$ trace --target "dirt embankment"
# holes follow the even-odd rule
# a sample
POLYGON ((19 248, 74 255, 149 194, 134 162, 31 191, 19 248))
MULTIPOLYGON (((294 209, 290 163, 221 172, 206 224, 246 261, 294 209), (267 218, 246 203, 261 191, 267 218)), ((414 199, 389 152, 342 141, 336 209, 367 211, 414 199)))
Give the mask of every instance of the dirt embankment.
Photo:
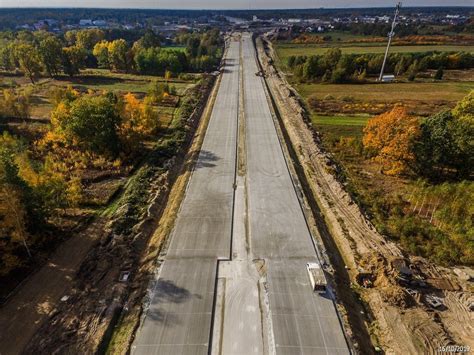
POLYGON ((405 256, 397 245, 378 233, 367 217, 344 189, 344 185, 336 179, 338 168, 329 154, 323 150, 320 138, 313 129, 299 97, 273 65, 273 49, 269 41, 257 39, 259 58, 265 72, 266 80, 279 113, 281 124, 290 146, 298 163, 297 169, 305 191, 319 225, 319 230, 334 268, 338 301, 344 306, 341 313, 350 328, 348 332, 355 349, 365 354, 380 350, 390 353, 416 354, 426 352, 435 352, 441 346, 452 344, 474 346, 473 317, 468 308, 472 299, 472 287, 469 281, 459 280, 452 270, 439 268, 422 259, 405 256), (445 304, 437 307, 428 304, 433 297, 445 304), (363 335, 370 334, 372 345, 363 335), (463 320, 458 323, 454 319, 463 320))
POLYGON ((116 202, 118 206, 100 235, 98 243, 86 256, 66 293, 67 297, 50 311, 48 320, 43 324, 30 341, 24 352, 39 354, 64 353, 105 353, 109 347, 111 353, 125 353, 140 317, 142 300, 146 292, 149 281, 153 276, 160 250, 172 226, 173 213, 168 206, 179 207, 179 193, 185 189, 187 179, 206 126, 207 105, 213 85, 213 80, 208 80, 207 84, 199 87, 199 98, 191 115, 186 120, 186 137, 176 153, 170 154, 177 148, 164 142, 166 149, 158 152, 145 161, 143 170, 138 170, 135 178, 127 184, 124 195, 116 202))

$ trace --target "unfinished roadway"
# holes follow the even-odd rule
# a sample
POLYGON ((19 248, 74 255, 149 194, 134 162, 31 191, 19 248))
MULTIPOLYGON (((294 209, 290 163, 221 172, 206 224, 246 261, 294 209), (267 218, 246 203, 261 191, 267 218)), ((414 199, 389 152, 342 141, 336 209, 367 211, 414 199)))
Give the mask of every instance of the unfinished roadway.
POLYGON ((258 71, 253 42, 250 34, 244 32, 241 41, 230 40, 220 85, 204 141, 172 234, 170 244, 156 283, 151 291, 151 301, 132 347, 133 354, 347 354, 349 351, 330 292, 326 296, 313 293, 305 267, 307 262, 317 261, 317 254, 291 178, 266 95, 264 79, 254 74, 258 71))

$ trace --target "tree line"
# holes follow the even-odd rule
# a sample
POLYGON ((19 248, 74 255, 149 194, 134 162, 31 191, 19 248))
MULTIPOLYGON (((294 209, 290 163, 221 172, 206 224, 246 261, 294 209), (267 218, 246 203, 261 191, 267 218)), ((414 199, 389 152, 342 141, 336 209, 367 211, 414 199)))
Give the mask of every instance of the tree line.
MULTIPOLYGON (((322 81, 331 83, 362 82, 366 79, 367 75, 378 75, 382 65, 384 54, 342 54, 341 48, 332 48, 322 55, 302 56, 290 56, 287 61, 287 66, 300 82, 322 81)), ((396 76, 406 74, 410 81, 414 80, 419 73, 426 70, 431 69, 438 71, 437 78, 442 79, 443 69, 469 69, 474 68, 474 54, 466 52, 421 52, 419 53, 393 53, 389 55, 386 65, 386 72, 393 72, 396 76)))
POLYGON ((216 67, 222 54, 223 41, 217 29, 208 30, 204 32, 182 33, 177 36, 177 44, 183 45, 184 49, 162 48, 162 38, 151 30, 147 30, 140 39, 132 43, 122 38, 111 40, 106 40, 104 31, 97 29, 69 31, 60 36, 44 31, 29 32, 24 30, 15 35, 11 34, 4 38, 5 45, 0 49, 0 66, 3 70, 12 72, 16 70, 20 71, 34 83, 41 74, 55 77, 63 73, 72 77, 80 73, 82 68, 107 68, 114 71, 154 75, 162 75, 167 71, 176 75, 188 71, 209 71, 216 67))

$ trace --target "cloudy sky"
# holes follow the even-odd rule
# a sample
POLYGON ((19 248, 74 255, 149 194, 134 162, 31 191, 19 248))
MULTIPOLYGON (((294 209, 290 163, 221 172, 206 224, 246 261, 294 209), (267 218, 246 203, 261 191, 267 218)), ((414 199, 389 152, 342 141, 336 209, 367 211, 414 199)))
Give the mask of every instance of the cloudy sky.
MULTIPOLYGON (((396 0, 331 0, 276 0, 99 0, 78 0, 74 1, 68 0, 0 0, 0 7, 97 7, 120 8, 152 8, 175 9, 255 9, 288 8, 316 8, 323 7, 327 8, 342 7, 368 7, 393 6, 396 0)), ((403 6, 470 6, 474 5, 473 0, 405 0, 403 6)))

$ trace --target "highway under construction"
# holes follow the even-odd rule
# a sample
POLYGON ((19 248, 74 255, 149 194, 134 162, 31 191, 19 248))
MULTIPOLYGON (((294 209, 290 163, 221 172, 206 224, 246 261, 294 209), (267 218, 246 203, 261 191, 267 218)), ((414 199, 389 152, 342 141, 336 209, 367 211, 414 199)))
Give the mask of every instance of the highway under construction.
POLYGON ((319 264, 318 252, 305 219, 277 131, 263 77, 259 73, 255 47, 250 33, 238 33, 228 39, 218 92, 200 154, 187 188, 171 237, 164 262, 160 267, 157 278, 150 287, 150 300, 132 346, 132 354, 348 354, 349 350, 330 290, 316 293, 308 275, 307 265, 319 264))

